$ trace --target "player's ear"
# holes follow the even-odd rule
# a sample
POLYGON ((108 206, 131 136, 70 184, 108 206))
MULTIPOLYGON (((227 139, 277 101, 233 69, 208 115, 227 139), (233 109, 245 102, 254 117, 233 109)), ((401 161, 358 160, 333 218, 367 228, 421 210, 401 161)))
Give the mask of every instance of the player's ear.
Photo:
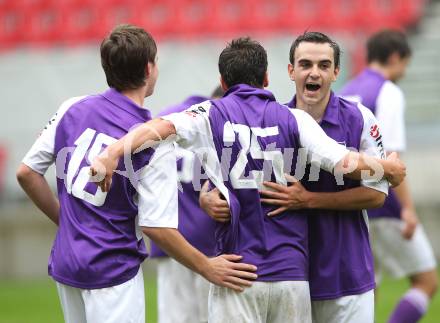
POLYGON ((263 83, 263 87, 267 87, 269 84, 268 72, 266 71, 264 76, 263 83))
POLYGON ((340 71, 340 68, 339 67, 335 67, 334 72, 333 78, 332 80, 333 82, 336 81, 340 71))
POLYGON ((228 89, 228 87, 222 76, 220 76, 220 83, 223 90, 225 93, 228 89))
POLYGON ((150 64, 152 63, 148 62, 146 65, 145 70, 145 77, 148 78, 151 72, 152 65, 151 67, 150 64))
POLYGON ((294 81, 295 81, 294 70, 294 69, 293 65, 289 63, 287 69, 288 70, 288 74, 291 80, 294 81))
POLYGON ((386 65, 391 66, 397 65, 401 58, 398 52, 393 52, 388 58, 386 64, 386 65))

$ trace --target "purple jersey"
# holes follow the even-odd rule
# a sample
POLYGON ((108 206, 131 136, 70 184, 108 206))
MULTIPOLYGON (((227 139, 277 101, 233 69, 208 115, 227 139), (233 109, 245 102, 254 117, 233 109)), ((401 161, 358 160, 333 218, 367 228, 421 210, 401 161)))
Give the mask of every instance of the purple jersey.
MULTIPOLYGON (((362 211, 307 210, 303 212, 309 215, 310 283, 311 296, 313 300, 333 299, 348 295, 353 295, 362 293, 375 288, 373 261, 370 245, 367 221, 362 211)), ((338 97, 332 93, 320 125, 327 135, 343 145, 358 150, 365 151, 367 142, 374 145, 374 141, 364 137, 369 136, 370 129, 360 109, 356 104, 338 97)), ((321 169, 318 180, 312 180, 309 165, 301 182, 307 190, 315 192, 335 192, 361 186, 360 181, 345 179, 342 185, 337 184, 334 175, 321 169)), ((293 108, 296 104, 295 98, 287 105, 293 108)), ((384 189, 386 190, 388 184, 384 183, 384 189)), ((380 151, 379 145, 376 151, 380 151)))
MULTIPOLYGON (((340 92, 339 95, 349 99, 353 99, 361 103, 372 111, 377 116, 377 100, 382 88, 387 81, 381 74, 371 69, 367 68, 353 79, 346 84, 340 92)), ((368 214, 371 218, 386 217, 400 218, 401 206, 394 191, 390 190, 383 206, 380 208, 368 210, 368 214)))
POLYGON ((294 111, 276 102, 273 94, 268 91, 242 84, 230 88, 223 98, 206 102, 192 107, 184 113, 174 114, 164 117, 175 124, 179 145, 194 151, 204 162, 204 167, 213 183, 222 192, 229 204, 231 212, 231 221, 225 224, 216 223, 216 246, 219 253, 235 253, 243 256, 243 262, 254 264, 258 267, 258 281, 308 280, 308 225, 306 215, 295 211, 288 211, 277 217, 266 216, 275 207, 261 204, 259 191, 262 187, 263 180, 270 180, 285 184, 284 172, 293 173, 299 148, 303 145, 327 157, 325 167, 330 170, 346 154, 346 150, 328 138, 310 116, 301 111, 294 111), (284 166, 283 152, 289 155, 291 163, 284 166))
MULTIPOLYGON (((202 180, 201 172, 202 168, 199 159, 195 157, 193 153, 189 151, 181 151, 184 149, 177 149, 176 153, 178 158, 177 164, 181 188, 178 194, 178 206, 179 220, 178 229, 188 242, 207 256, 213 256, 215 253, 215 241, 214 237, 215 223, 199 206, 199 193, 201 186, 206 178, 202 180)), ((195 104, 208 100, 208 98, 197 96, 191 96, 182 103, 165 109, 158 114, 158 117, 174 113, 183 111, 195 104)), ((151 257, 161 257, 168 256, 154 242, 151 242, 151 257)))
MULTIPOLYGON (((100 153, 104 148, 123 136, 135 125, 151 120, 150 111, 137 105, 126 97, 112 88, 102 94, 66 101, 44 131, 35 145, 39 145, 38 154, 49 154, 48 162, 56 158, 58 196, 60 203, 59 226, 49 260, 49 274, 58 282, 78 288, 91 289, 110 287, 127 281, 137 274, 140 264, 147 256, 146 248, 136 221, 138 215, 137 196, 136 189, 127 177, 116 173, 113 177, 112 186, 108 193, 104 193, 93 183, 89 183, 89 166, 94 157, 100 153)), ((122 159, 118 167, 118 171, 136 172, 148 163, 154 151, 150 149, 134 155, 130 166, 126 170, 122 159)), ((34 146, 23 161, 41 173, 45 173, 45 166, 39 169, 38 163, 33 162, 35 149, 34 146)))

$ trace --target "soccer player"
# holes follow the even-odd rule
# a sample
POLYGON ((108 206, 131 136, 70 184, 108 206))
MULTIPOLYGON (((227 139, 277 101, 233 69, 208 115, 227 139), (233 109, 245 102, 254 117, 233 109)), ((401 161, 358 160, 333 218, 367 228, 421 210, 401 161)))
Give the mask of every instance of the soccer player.
MULTIPOLYGON (((409 191, 408 183, 406 181, 392 189, 382 208, 368 211, 370 218, 370 230, 373 253, 376 265, 376 278, 380 281, 380 273, 383 268, 395 278, 408 277, 411 284, 410 290, 405 293, 393 311, 389 322, 416 322, 421 319, 426 312, 430 300, 435 293, 438 285, 436 271, 436 263, 431 246, 421 224, 419 224, 414 204, 409 191)), ((339 94, 361 102, 375 114, 380 124, 385 149, 391 151, 404 152, 406 147, 404 118, 405 100, 402 91, 396 84, 404 75, 408 63, 411 55, 411 50, 405 35, 401 31, 383 30, 371 36, 367 43, 367 55, 368 67, 345 85, 339 94)))
MULTIPOLYGON (((289 209, 304 209, 300 211, 308 215, 309 229, 309 275, 313 322, 374 322, 374 277, 373 260, 368 235, 368 223, 364 209, 382 205, 388 190, 388 183, 384 181, 377 182, 346 179, 343 184, 337 182, 332 174, 323 170, 318 173, 310 164, 299 182, 294 182, 288 187, 270 182, 264 183, 270 190, 261 191, 263 197, 262 202, 277 205, 277 209, 268 214, 274 216, 289 209)), ((331 91, 331 85, 337 78, 340 68, 340 46, 326 35, 318 32, 306 32, 295 40, 290 48, 288 71, 290 77, 295 83, 296 95, 287 106, 308 112, 320 125, 327 135, 345 146, 379 158, 385 158, 381 139, 371 130, 378 126, 374 116, 366 107, 340 98, 331 91)), ((200 199, 204 209, 218 220, 225 220, 210 209, 212 202, 206 201, 208 194, 203 194, 200 199)), ((210 201, 218 202, 213 196, 210 201)))
POLYGON ((165 144, 155 150, 150 149, 136 154, 118 167, 118 175, 114 176, 115 186, 108 192, 102 192, 93 183, 89 183, 89 163, 102 149, 127 133, 133 126, 151 119, 149 110, 143 107, 144 99, 153 93, 158 73, 155 41, 145 30, 131 25, 119 25, 101 43, 101 62, 110 88, 101 94, 69 99, 64 102, 25 157, 17 172, 18 181, 36 205, 57 225, 58 229, 49 260, 49 273, 56 283, 66 323, 94 322, 145 322, 145 307, 143 277, 140 265, 147 255, 140 229, 171 255, 212 282, 239 290, 250 284, 249 279, 255 278, 254 266, 232 262, 239 260, 239 256, 231 255, 209 259, 190 245, 177 231, 177 197, 175 157, 170 151, 170 146, 165 144), (44 176, 47 169, 56 160, 58 199, 52 192, 44 176))
POLYGON ((95 159, 92 165, 92 174, 105 175, 99 185, 104 192, 109 190, 113 172, 122 154, 153 144, 150 141, 165 138, 177 141, 180 146, 194 151, 201 160, 210 179, 226 199, 231 211, 231 222, 217 226, 216 235, 218 251, 236 251, 243 255, 243 260, 257 266, 258 281, 240 294, 213 286, 210 291, 209 302, 209 322, 237 321, 256 322, 311 322, 308 281, 308 235, 306 215, 287 210, 282 216, 270 218, 265 215, 274 209, 260 203, 259 190, 265 177, 285 184, 283 151, 291 156, 285 171, 292 173, 296 166, 298 148, 305 147, 313 163, 331 171, 344 172, 359 180, 362 170, 372 171, 376 166, 383 167, 383 175, 396 184, 400 183, 405 173, 403 165, 397 160, 380 160, 350 152, 343 146, 330 139, 309 115, 298 109, 290 109, 276 102, 274 96, 263 88, 268 85, 266 52, 260 44, 248 38, 239 38, 231 42, 219 56, 219 68, 222 86, 227 91, 222 99, 209 101, 192 107, 184 113, 173 114, 151 121, 131 132, 116 143, 111 145, 95 159), (359 162, 349 170, 346 166, 355 158, 359 162))
MULTIPOLYGON (((187 323, 208 322, 208 303, 209 283, 199 275, 172 259, 152 241, 150 257, 158 259, 157 274, 157 285, 158 323, 172 323, 176 322, 187 323), (192 297, 187 297, 190 291, 192 297)), ((178 208, 179 220, 178 229, 188 242, 208 257, 215 256, 215 222, 199 207, 199 193, 202 184, 206 179, 206 175, 202 173, 200 162, 191 151, 176 147, 176 153, 178 161, 178 173, 180 185, 178 195, 178 208)), ((158 116, 161 116, 183 111, 193 105, 208 100, 208 97, 198 96, 191 96, 181 103, 167 108, 160 112, 158 116)), ((219 85, 211 95, 212 99, 223 97, 224 91, 219 85)))

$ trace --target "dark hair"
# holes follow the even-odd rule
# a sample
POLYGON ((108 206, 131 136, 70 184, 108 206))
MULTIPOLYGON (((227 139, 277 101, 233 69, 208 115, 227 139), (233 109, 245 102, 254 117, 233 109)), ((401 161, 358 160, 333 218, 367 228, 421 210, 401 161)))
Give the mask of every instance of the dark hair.
POLYGON ((307 42, 323 44, 324 43, 328 43, 333 50, 334 56, 334 60, 335 68, 340 68, 340 59, 341 51, 339 45, 333 40, 326 35, 320 32, 305 32, 301 35, 297 38, 295 40, 292 44, 290 49, 289 56, 290 63, 293 65, 294 63, 294 57, 295 51, 301 42, 307 42))
POLYGON ((224 81, 228 87, 238 84, 246 84, 257 87, 263 87, 264 79, 268 64, 266 51, 261 44, 248 37, 241 38, 233 39, 220 54, 218 63, 219 71, 224 81))
POLYGON ((367 44, 367 59, 368 63, 375 61, 377 61, 382 64, 386 63, 392 54, 397 52, 401 58, 405 58, 411 56, 411 50, 405 34, 399 31, 395 30, 383 30, 374 34, 368 39, 367 44))
POLYGON ((220 85, 216 87, 213 92, 212 92, 210 97, 213 98, 219 98, 223 97, 224 93, 225 93, 221 85, 220 85))
POLYGON ((148 62, 155 63, 155 59, 157 51, 156 43, 150 34, 143 29, 133 25, 123 24, 115 27, 110 34, 102 42, 100 47, 101 57, 101 64, 105 73, 108 85, 120 91, 131 89, 136 89, 145 85, 145 69, 148 62))

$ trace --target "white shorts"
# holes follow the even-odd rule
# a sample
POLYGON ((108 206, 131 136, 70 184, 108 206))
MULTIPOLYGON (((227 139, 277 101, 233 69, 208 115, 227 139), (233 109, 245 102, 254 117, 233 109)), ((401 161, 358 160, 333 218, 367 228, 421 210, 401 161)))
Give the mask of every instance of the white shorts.
POLYGON ((312 301, 312 319, 313 323, 374 323, 374 290, 369 291, 358 295, 350 295, 330 300, 312 301))
POLYGON ((209 299, 209 323, 267 323, 311 323, 311 309, 309 285, 307 281, 281 281, 279 282, 254 282, 252 286, 240 293, 229 289, 211 284, 209 299))
POLYGON ((399 219, 391 218, 378 218, 376 219, 370 219, 370 240, 375 262, 376 282, 379 283, 381 279, 381 273, 383 269, 394 278, 400 278, 419 273, 430 271, 436 269, 436 260, 432 248, 422 225, 419 223, 411 240, 407 240, 402 237, 401 232, 404 222, 399 219))
POLYGON ((191 323, 208 322, 208 306, 209 282, 201 276, 187 268, 171 258, 167 257, 158 260, 157 274, 158 294, 157 298, 158 306, 158 323, 191 323))
POLYGON ((145 323, 145 308, 144 285, 142 269, 141 268, 135 277, 122 284, 106 288, 98 289, 81 289, 65 285, 60 283, 56 283, 61 304, 64 316, 65 323, 145 323))

